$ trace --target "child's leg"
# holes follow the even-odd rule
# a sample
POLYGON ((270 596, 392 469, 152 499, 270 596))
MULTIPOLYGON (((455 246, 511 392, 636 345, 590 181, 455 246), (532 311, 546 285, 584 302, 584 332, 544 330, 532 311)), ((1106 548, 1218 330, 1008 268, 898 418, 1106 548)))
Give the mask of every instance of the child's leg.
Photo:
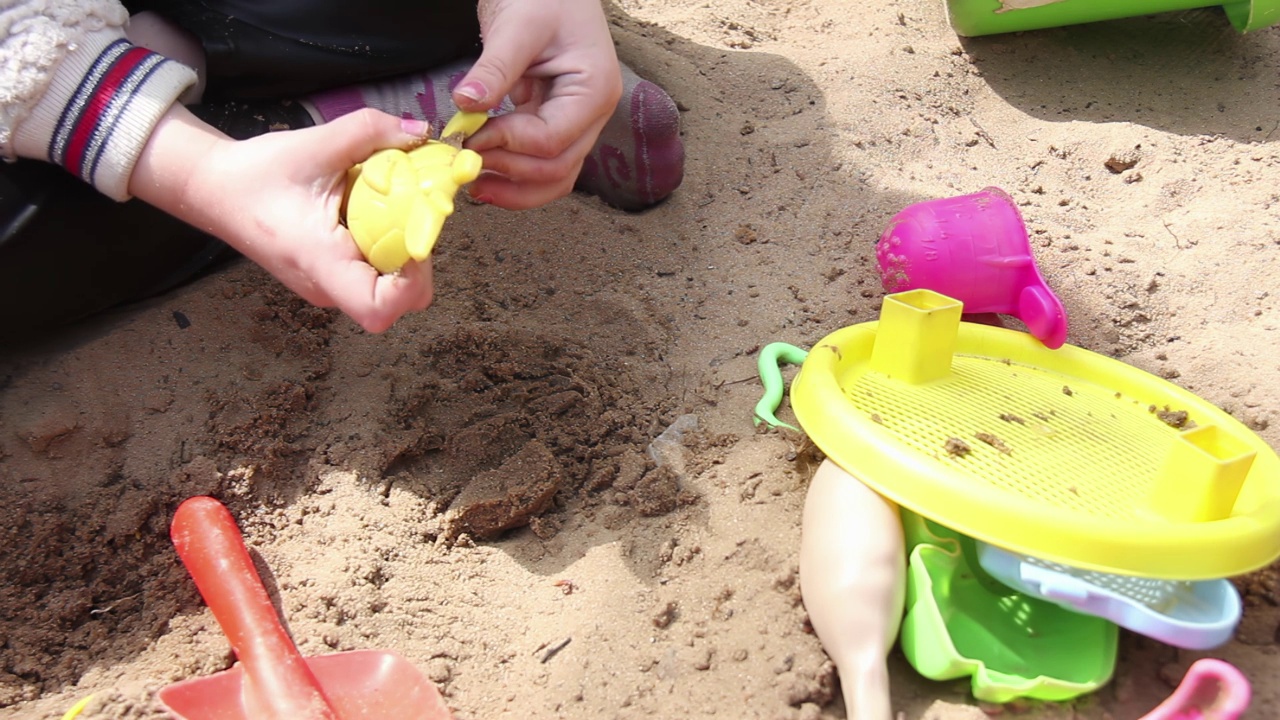
POLYGON ((140 201, 116 202, 58 166, 33 160, 23 160, 13 163, 0 163, 0 346, 48 331, 115 306, 159 294, 189 280, 221 259, 235 255, 225 244, 140 201))
POLYGON ((627 210, 639 210, 657 203, 669 196, 682 183, 684 166, 684 149, 680 134, 678 109, 673 99, 662 89, 623 66, 624 91, 619 105, 587 157, 576 184, 577 189, 599 196, 611 205, 627 210))
MULTIPOLYGON (((623 95, 614 113, 587 157, 576 184, 577 189, 600 197, 609 204, 625 210, 641 210, 665 199, 680 185, 683 177, 684 150, 679 131, 679 114, 673 99, 655 84, 641 78, 624 66, 622 70, 624 84, 623 95)), ((351 86, 314 94, 303 101, 318 121, 325 122, 358 109, 372 107, 396 115, 426 120, 438 129, 457 109, 451 98, 451 91, 465 75, 472 60, 457 62, 427 73, 413 74, 385 81, 351 86)), ((513 106, 505 100, 498 113, 509 112, 513 106)))
MULTIPOLYGON (((346 86, 312 94, 303 101, 317 122, 327 122, 354 111, 369 107, 402 117, 411 117, 429 122, 436 131, 458 110, 451 100, 451 92, 464 77, 475 60, 465 59, 443 65, 429 72, 408 74, 386 80, 346 86)), ((505 99, 497 112, 510 112, 513 106, 505 99)))
MULTIPOLYGON (((232 251, 225 244, 139 201, 116 202, 58 166, 34 160, 21 160, 14 163, 0 163, 0 345, 39 334, 125 302, 152 296, 190 279, 232 251)), ((133 16, 127 30, 129 41, 190 65, 203 79, 203 53, 196 39, 151 12, 133 16)), ((182 99, 194 101, 200 91, 193 89, 182 99)))

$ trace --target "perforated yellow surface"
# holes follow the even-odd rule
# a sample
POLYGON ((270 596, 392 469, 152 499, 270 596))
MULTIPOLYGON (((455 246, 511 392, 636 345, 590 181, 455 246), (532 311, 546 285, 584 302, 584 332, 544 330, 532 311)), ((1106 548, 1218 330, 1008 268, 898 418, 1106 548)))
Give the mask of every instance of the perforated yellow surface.
POLYGON ((1050 351, 1025 333, 959 322, 959 306, 935 294, 904 294, 886 299, 902 316, 846 328, 826 337, 811 350, 791 388, 793 408, 803 428, 834 461, 894 501, 949 528, 1013 551, 1087 570, 1184 580, 1221 578, 1257 569, 1280 557, 1280 460, 1260 438, 1218 408, 1173 384, 1125 364, 1069 345, 1050 351))
POLYGON ((1152 477, 1160 470, 1163 454, 1176 432, 1136 401, 1073 378, 987 358, 961 356, 954 359, 953 376, 943 393, 939 386, 913 387, 872 372, 855 377, 843 393, 852 406, 876 418, 898 441, 936 458, 949 457, 949 470, 980 482, 1062 507, 1125 521, 1141 506, 1148 488, 1143 483, 1118 481, 1122 478, 1152 477), (1107 471, 1081 473, 1082 465, 1107 471))

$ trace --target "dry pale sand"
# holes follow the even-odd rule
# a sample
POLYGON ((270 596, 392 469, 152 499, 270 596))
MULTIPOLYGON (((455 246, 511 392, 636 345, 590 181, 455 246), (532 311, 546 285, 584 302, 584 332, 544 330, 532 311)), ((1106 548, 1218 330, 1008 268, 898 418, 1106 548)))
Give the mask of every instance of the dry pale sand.
MULTIPOLYGON (((342 316, 305 306, 247 262, 35 346, 0 352, 0 718, 53 718, 91 692, 86 719, 159 717, 152 696, 167 683, 227 668, 230 650, 176 557, 166 532, 174 507, 188 495, 215 494, 234 512, 304 653, 383 647, 403 653, 440 685, 458 718, 844 718, 835 673, 807 624, 797 585, 799 518, 810 466, 793 437, 752 428, 758 349, 775 340, 808 348, 833 329, 875 318, 882 295, 871 248, 893 213, 916 201, 1003 186, 1022 207, 1042 269, 1069 309, 1072 343, 1166 377, 1224 408, 1275 446, 1280 442, 1276 277, 1280 275, 1280 30, 1238 36, 1217 9, 964 41, 950 31, 942 0, 724 0, 624 0, 612 12, 621 56, 679 99, 689 155, 687 180, 671 201, 638 216, 578 195, 517 217, 491 207, 463 206, 438 247, 436 305, 378 337, 363 333, 342 316), (651 440, 685 414, 699 423, 660 468, 645 455, 651 440), (485 503, 515 482, 526 503, 485 503), (491 540, 474 536, 506 523, 521 526, 491 540)), ((980 707, 965 681, 924 681, 895 650, 890 658, 895 705, 906 718, 1138 718, 1166 695, 1196 654, 1125 634, 1113 682, 1075 703, 980 707)), ((1248 607, 1235 641, 1211 654, 1236 662, 1255 683, 1254 719, 1280 717, 1277 576, 1265 572, 1243 582, 1248 607)))

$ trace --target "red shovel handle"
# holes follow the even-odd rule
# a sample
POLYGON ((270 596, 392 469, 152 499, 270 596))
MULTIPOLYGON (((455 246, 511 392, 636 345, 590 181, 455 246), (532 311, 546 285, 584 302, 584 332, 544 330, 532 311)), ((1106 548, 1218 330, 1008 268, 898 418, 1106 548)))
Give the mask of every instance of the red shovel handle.
POLYGON ((175 513, 171 527, 171 538, 183 562, 243 666, 245 686, 242 697, 252 717, 287 720, 331 719, 336 717, 307 664, 280 623, 274 607, 251 560, 235 521, 228 509, 214 498, 201 496, 185 500, 175 513))

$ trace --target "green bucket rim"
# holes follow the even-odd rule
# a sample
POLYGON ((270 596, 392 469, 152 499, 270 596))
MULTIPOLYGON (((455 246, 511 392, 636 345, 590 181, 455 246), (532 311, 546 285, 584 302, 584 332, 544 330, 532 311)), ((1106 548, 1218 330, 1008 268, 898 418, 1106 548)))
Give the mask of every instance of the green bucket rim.
MULTIPOLYGON (((959 35, 968 37, 1050 28, 1153 14, 1219 6, 1211 0, 1050 0, 1019 7, 1006 7, 1008 0, 947 0, 951 24, 959 35)), ((1242 33, 1258 30, 1280 23, 1280 0, 1237 0, 1220 4, 1231 25, 1242 33)))
POLYGON ((1280 0, 1251 0, 1247 2, 1228 3, 1222 6, 1229 20, 1235 28, 1243 33, 1268 27, 1280 21, 1280 0))

